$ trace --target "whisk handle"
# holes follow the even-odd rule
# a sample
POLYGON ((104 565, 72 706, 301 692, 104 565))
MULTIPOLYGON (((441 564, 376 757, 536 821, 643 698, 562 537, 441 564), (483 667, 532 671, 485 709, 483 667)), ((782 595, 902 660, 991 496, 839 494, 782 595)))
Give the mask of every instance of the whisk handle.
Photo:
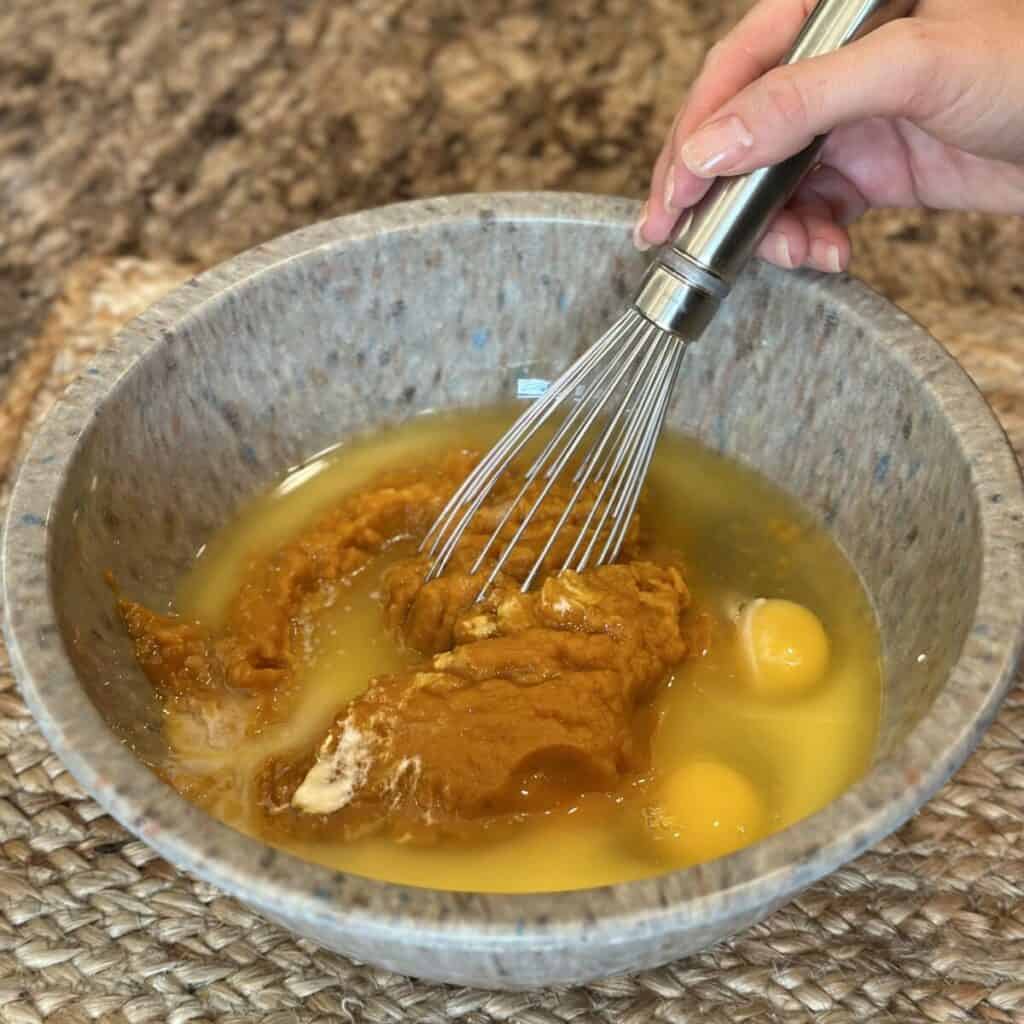
MULTIPOLYGON (((773 220, 814 165, 827 136, 820 136, 803 150, 783 162, 740 176, 717 178, 704 198, 681 218, 670 245, 661 250, 634 303, 640 311, 666 329, 695 336, 731 287, 773 220)), ((820 0, 805 22, 783 64, 788 64, 833 52, 889 21, 911 14, 916 0, 820 0)))

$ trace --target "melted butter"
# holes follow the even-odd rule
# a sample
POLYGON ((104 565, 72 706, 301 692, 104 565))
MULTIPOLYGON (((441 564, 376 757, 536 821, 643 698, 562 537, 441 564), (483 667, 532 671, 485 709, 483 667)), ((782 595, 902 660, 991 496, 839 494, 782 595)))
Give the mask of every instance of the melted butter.
MULTIPOLYGON (((697 759, 724 762, 750 779, 767 812, 767 831, 782 829, 826 805, 862 774, 870 761, 878 725, 881 694, 879 645, 873 614, 856 576, 832 540, 790 499, 759 476, 685 438, 666 433, 652 465, 644 521, 660 547, 682 554, 695 606, 713 616, 712 639, 707 655, 685 661, 655 699, 654 779, 658 779, 697 759), (742 604, 758 597, 783 598, 807 605, 821 620, 829 637, 830 657, 824 680, 805 695, 767 699, 748 684, 736 621, 742 604)), ((376 836, 349 843, 287 841, 280 845, 303 858, 357 874, 414 885, 481 891, 547 891, 593 886, 649 876, 694 861, 682 850, 654 857, 645 831, 650 795, 594 797, 477 845, 449 843, 414 847, 376 836)), ((508 410, 429 415, 373 437, 347 443, 294 471, 272 492, 254 502, 204 550, 180 590, 178 609, 214 628, 221 623, 247 558, 271 551, 300 532, 342 496, 370 482, 383 469, 411 464, 457 447, 488 448, 509 421, 508 410)), ((216 814, 243 832, 254 832, 245 815, 245 781, 264 758, 297 745, 317 744, 343 703, 362 692, 372 677, 399 669, 416 659, 400 649, 384 628, 374 593, 384 566, 411 549, 400 542, 337 593, 308 635, 299 698, 287 723, 238 742, 230 722, 194 723, 196 758, 238 781, 225 787, 216 814)), ((314 802, 323 796, 312 788, 306 795, 314 802)))

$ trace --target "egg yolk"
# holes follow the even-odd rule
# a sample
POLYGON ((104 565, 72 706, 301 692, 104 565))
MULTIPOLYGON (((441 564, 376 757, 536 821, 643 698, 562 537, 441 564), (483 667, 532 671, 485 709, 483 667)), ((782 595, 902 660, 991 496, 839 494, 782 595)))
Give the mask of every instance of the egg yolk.
POLYGON ((743 773, 716 759, 689 762, 668 775, 660 787, 658 803, 648 811, 648 834, 658 850, 671 860, 698 863, 718 858, 750 844, 763 836, 768 825, 765 805, 752 783, 743 773))
POLYGON ((822 623, 815 614, 805 607, 792 601, 777 599, 759 599, 750 603, 741 613, 739 625, 742 652, 748 671, 749 682, 756 692, 765 696, 795 696, 815 686, 824 676, 829 660, 829 640, 822 623))

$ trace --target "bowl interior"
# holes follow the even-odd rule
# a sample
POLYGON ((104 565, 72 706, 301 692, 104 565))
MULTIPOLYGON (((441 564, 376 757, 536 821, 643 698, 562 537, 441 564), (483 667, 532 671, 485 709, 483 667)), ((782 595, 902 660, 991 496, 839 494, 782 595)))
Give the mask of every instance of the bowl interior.
MULTIPOLYGON (((160 757, 159 723, 148 685, 135 664, 103 575, 109 570, 131 596, 161 607, 198 548, 251 497, 304 459, 351 434, 435 408, 485 404, 513 396, 522 378, 548 378, 599 335, 624 305, 645 264, 620 223, 498 218, 492 215, 412 227, 317 247, 241 280, 180 318, 126 374, 95 413, 68 471, 51 519, 50 570, 60 632, 80 678, 107 723, 147 761, 160 757)), ((981 532, 968 461, 935 398, 851 297, 851 286, 756 267, 747 272, 706 336, 686 356, 668 423, 755 467, 808 505, 828 526, 860 572, 879 614, 886 662, 886 694, 878 757, 893 751, 930 706, 954 664, 975 611, 981 567, 981 532)))

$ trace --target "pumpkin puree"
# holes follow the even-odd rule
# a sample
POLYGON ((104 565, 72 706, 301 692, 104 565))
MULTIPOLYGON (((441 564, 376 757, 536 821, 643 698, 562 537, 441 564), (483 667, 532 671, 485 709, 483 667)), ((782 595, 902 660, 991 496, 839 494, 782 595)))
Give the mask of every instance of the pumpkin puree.
MULTIPOLYGON (((380 596, 382 613, 400 643, 419 655, 407 671, 373 679, 364 694, 339 707, 334 723, 316 745, 265 759, 246 792, 267 835, 354 838, 375 830, 413 841, 471 833, 483 825, 565 806, 585 792, 612 793, 649 770, 652 718, 645 712, 656 687, 695 645, 689 594, 678 565, 639 558, 646 546, 635 516, 618 564, 584 571, 557 573, 594 498, 586 493, 550 553, 533 591, 523 595, 518 587, 571 495, 570 486, 553 488, 484 602, 473 603, 494 556, 475 577, 468 570, 522 482, 521 474, 509 473, 476 516, 443 577, 424 584, 426 558, 413 554, 388 570, 380 596)), ((224 624, 217 630, 122 599, 118 605, 142 667, 165 706, 170 756, 163 774, 185 795, 208 807, 226 782, 189 753, 200 746, 225 749, 287 717, 294 706, 312 622, 354 576, 396 542, 419 540, 479 456, 459 451, 434 466, 383 475, 372 485, 346 498, 291 542, 270 554, 251 558, 224 624)), ((509 537, 521 521, 514 515, 503 536, 509 537)))

